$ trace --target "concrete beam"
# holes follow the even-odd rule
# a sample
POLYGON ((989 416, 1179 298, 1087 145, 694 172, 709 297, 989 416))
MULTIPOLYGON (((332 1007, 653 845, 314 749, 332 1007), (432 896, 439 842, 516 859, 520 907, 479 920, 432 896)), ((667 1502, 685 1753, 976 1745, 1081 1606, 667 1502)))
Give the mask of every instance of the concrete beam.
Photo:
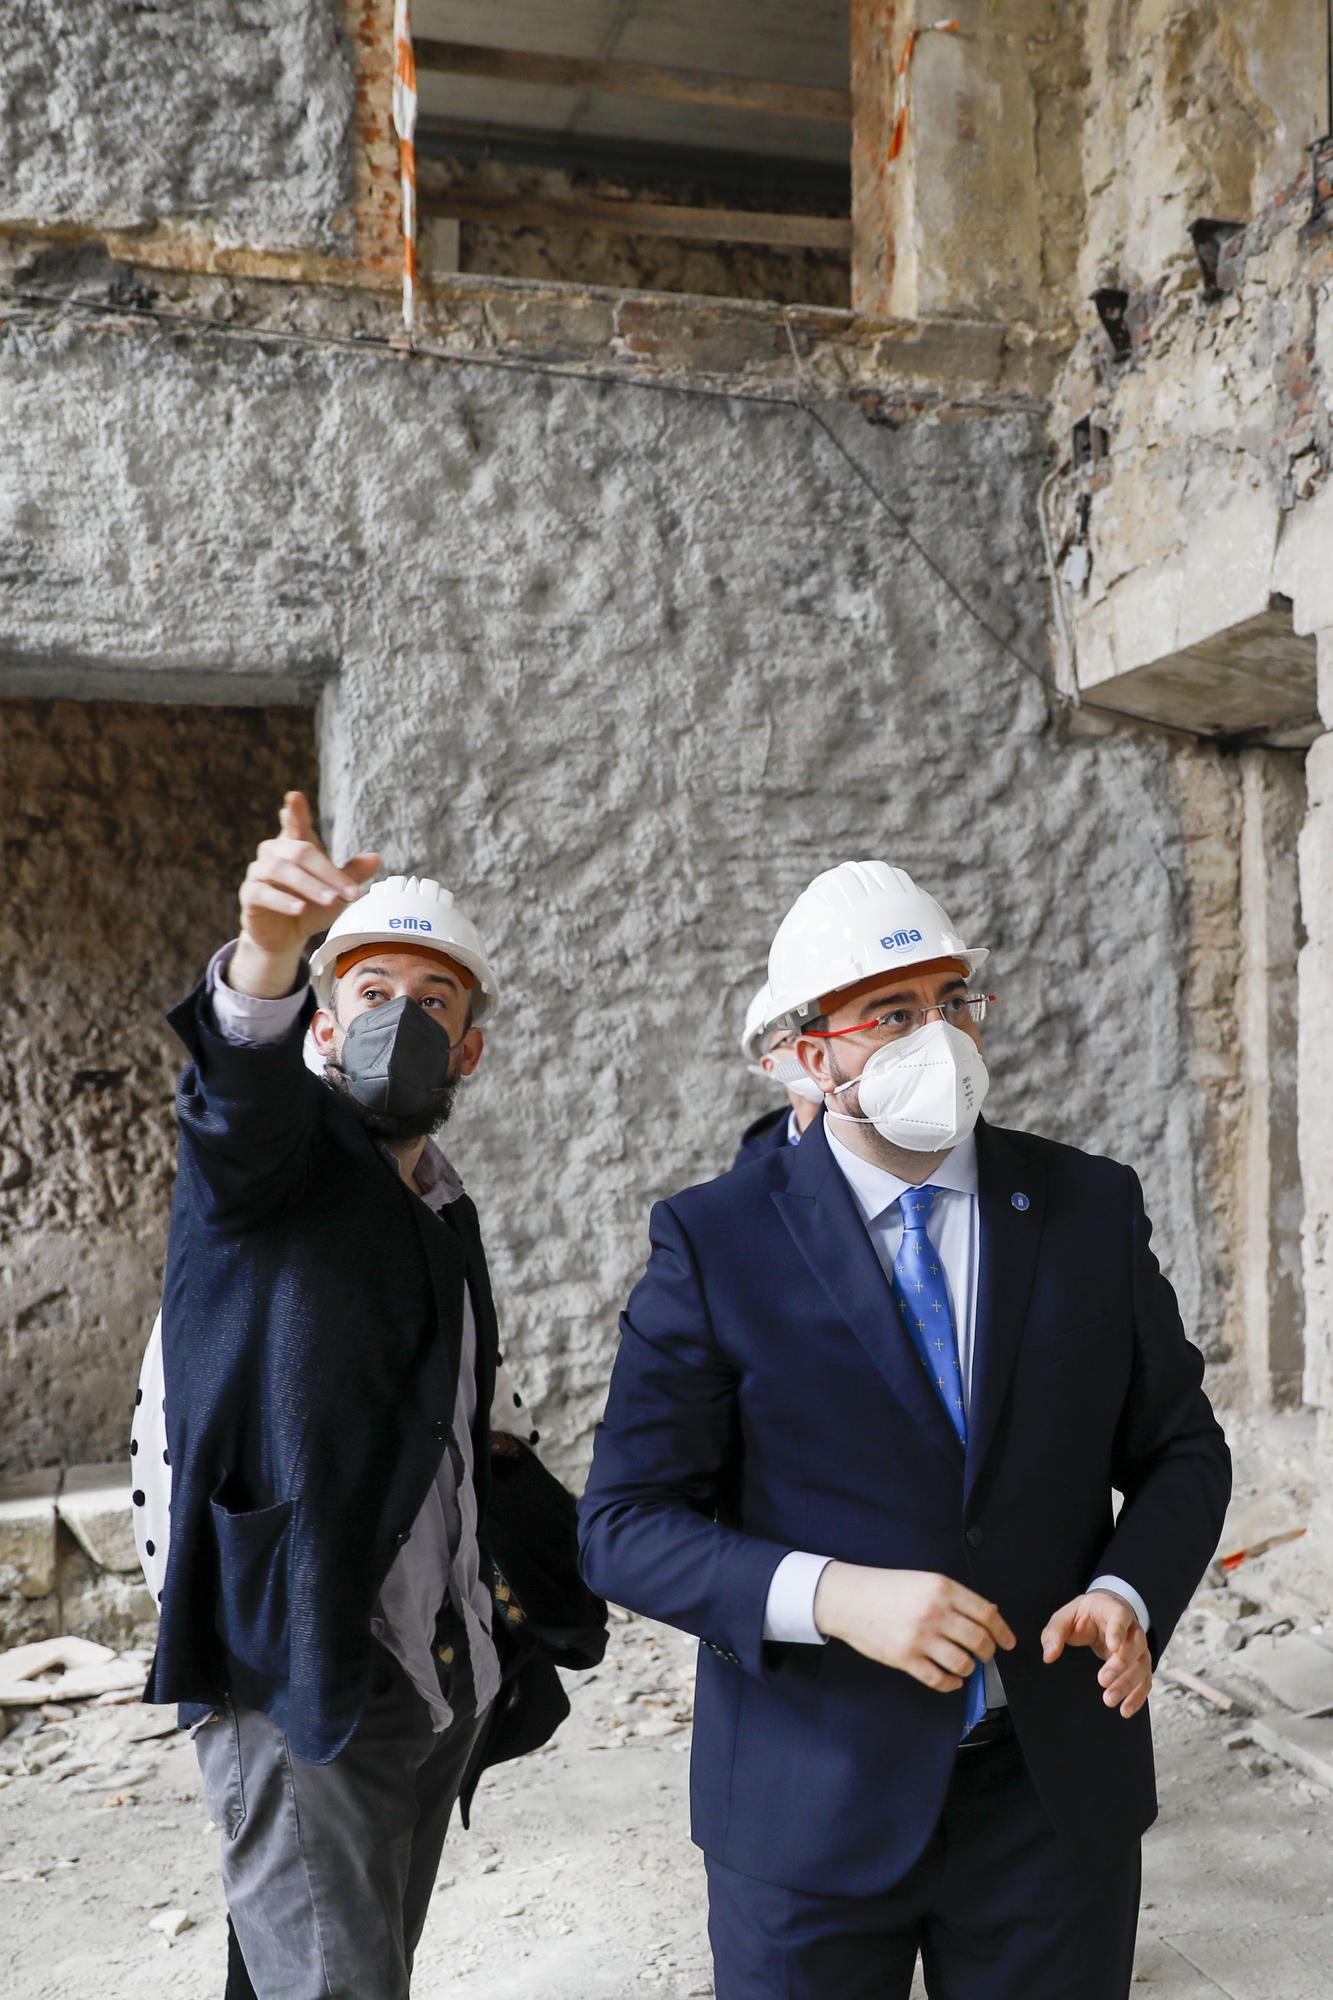
POLYGON ((1302 1283, 1302 1191, 1298 1136, 1298 1085, 1296 1040, 1299 909, 1297 845, 1306 805, 1304 774, 1299 758, 1256 748, 1242 754, 1241 920, 1242 952, 1238 981, 1245 1116, 1240 1208, 1242 1228, 1241 1270, 1247 1371, 1255 1406, 1261 1409, 1300 1401, 1304 1358, 1304 1301, 1302 1283))
POLYGON ((1075 22, 1047 0, 961 0, 956 30, 917 25, 914 11, 885 0, 852 0, 851 37, 853 222, 852 295, 854 310, 872 317, 915 319, 959 314, 1027 322, 1047 319, 1067 308, 1063 284, 1075 253, 1065 190, 1078 181, 1074 128, 1052 112, 1067 96, 1077 68, 1075 22))

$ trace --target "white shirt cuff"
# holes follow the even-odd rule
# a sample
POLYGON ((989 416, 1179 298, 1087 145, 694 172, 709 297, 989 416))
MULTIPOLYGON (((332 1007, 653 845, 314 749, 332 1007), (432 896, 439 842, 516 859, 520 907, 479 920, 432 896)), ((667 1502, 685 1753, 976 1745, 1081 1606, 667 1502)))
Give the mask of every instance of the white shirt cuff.
POLYGON ((827 1638, 815 1627, 814 1600, 819 1579, 831 1558, 793 1550, 780 1561, 771 1580, 766 1603, 763 1633, 764 1641, 823 1645, 827 1638))
POLYGON ((1104 1590, 1120 1597, 1134 1612, 1145 1635, 1150 1631, 1150 1621, 1146 1604, 1136 1590, 1122 1579, 1113 1575, 1099 1575, 1088 1587, 1089 1591, 1104 1590))
POLYGON ((257 1044, 281 1040, 299 1018, 308 993, 308 980, 304 978, 295 993, 277 998, 262 998, 238 992, 226 983, 225 973, 236 947, 236 941, 232 941, 215 954, 208 967, 206 978, 217 1029, 226 1041, 241 1044, 257 1044))

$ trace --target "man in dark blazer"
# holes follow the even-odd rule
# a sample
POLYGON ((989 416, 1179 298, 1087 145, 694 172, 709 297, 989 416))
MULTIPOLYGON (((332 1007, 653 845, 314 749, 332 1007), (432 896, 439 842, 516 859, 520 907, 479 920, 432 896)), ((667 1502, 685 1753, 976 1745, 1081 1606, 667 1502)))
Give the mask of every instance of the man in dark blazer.
MULTIPOLYGON (((540 1727, 516 1707, 535 1685, 522 1673, 506 1688, 502 1622, 521 1617, 512 1589, 495 1575, 486 1544, 499 1361, 495 1316, 475 1209, 431 1136, 447 1117, 459 1079, 477 1069, 497 984, 477 930, 436 880, 398 876, 365 887, 379 857, 364 853, 336 868, 314 835, 305 798, 288 794, 278 837, 263 843, 242 884, 240 938, 217 954, 200 986, 170 1017, 190 1056, 176 1096, 181 1143, 160 1328, 165 1449, 134 1454, 145 1563, 165 1557, 159 1640, 146 1698, 180 1703, 182 1722, 194 1727, 207 1809, 222 1833, 222 1873, 236 1941, 229 1988, 267 2000, 404 1999, 452 1808, 477 1765, 532 1746, 564 1710, 552 1668, 540 1727), (307 962, 309 938, 329 932, 307 962)), ((516 1393, 502 1385, 500 1400, 512 1451, 530 1443, 516 1393)))
POLYGON ((985 960, 901 869, 847 862, 817 878, 789 912, 769 954, 774 1007, 801 1029, 798 1048, 826 1109, 801 1142, 655 1207, 648 1267, 632 1296, 581 1513, 584 1572, 598 1592, 701 1637, 692 1774, 693 1835, 706 1854, 718 2000, 906 2000, 919 1954, 932 2000, 1124 2000, 1131 1982, 1142 1836, 1157 1810, 1147 1700, 1153 1668, 1215 1549, 1229 1492, 1229 1454, 1201 1387, 1203 1367, 1152 1252, 1139 1182, 1126 1166, 978 1119, 987 1084, 979 1033, 988 998, 968 984, 985 960))
POLYGON ((795 1034, 788 1026, 770 1024, 771 1000, 767 979, 750 1000, 740 1044, 749 1072, 781 1087, 785 1102, 756 1118, 744 1129, 733 1165, 737 1165, 787 1145, 795 1145, 816 1116, 823 1096, 807 1075, 794 1054, 795 1034))

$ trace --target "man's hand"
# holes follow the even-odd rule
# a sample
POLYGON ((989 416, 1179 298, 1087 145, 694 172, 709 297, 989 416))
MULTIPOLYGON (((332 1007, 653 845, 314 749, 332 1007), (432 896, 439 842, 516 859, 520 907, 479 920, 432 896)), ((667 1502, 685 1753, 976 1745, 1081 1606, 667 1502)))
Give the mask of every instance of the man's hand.
POLYGON ((1133 1610, 1119 1597, 1106 1590, 1094 1590, 1073 1600, 1055 1613, 1042 1633, 1043 1659, 1048 1665, 1059 1658, 1067 1646, 1089 1646, 1104 1663, 1097 1675, 1107 1707, 1118 1707, 1123 1718, 1131 1718, 1147 1701, 1153 1677, 1148 1641, 1133 1610))
POLYGON ((816 1590, 814 1612, 817 1629, 828 1637, 837 1638, 870 1659, 905 1672, 932 1689, 946 1693, 960 1688, 979 1662, 991 1661, 998 1647, 1012 1651, 1017 1640, 997 1608, 966 1587, 942 1575, 928 1572, 879 1569, 834 1561, 825 1567, 816 1590))
POLYGON ((241 936, 227 971, 227 983, 238 991, 261 997, 279 997, 291 990, 305 945, 313 934, 326 929, 338 913, 359 897, 364 883, 378 871, 381 856, 371 853, 356 854, 339 869, 331 861, 313 831, 308 800, 301 792, 288 792, 281 805, 279 837, 262 841, 240 890, 241 936))

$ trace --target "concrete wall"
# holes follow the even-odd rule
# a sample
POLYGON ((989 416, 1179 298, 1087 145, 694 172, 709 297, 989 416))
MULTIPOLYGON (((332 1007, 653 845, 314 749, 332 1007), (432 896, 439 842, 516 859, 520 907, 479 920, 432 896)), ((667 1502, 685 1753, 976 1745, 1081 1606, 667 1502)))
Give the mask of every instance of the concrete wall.
MULTIPOLYGON (((1140 15, 1146 34, 1127 40, 1133 9, 1102 16, 1120 37, 1089 127, 1089 159, 1112 132, 1117 146, 1092 176, 1103 191, 1090 210, 1090 255, 1115 255, 1128 297, 1125 353, 1092 324, 1077 344, 1053 401, 1053 435, 1061 474, 1050 493, 1056 565, 1070 638, 1067 677, 1091 701, 1220 739, 1215 768, 1242 773, 1242 804, 1225 842, 1237 845, 1241 870, 1240 951, 1230 1053, 1218 1042, 1216 1127, 1233 1162, 1230 1233, 1239 1277, 1248 1391, 1260 1407, 1305 1398, 1333 1424, 1333 1153, 1328 1145, 1329 1063, 1329 650, 1333 621, 1333 148, 1302 164, 1301 139, 1321 128, 1326 59, 1323 17, 1265 9, 1263 34, 1244 34, 1246 8, 1140 15), (1248 221, 1225 245, 1210 286, 1180 242, 1187 221, 1201 214, 1248 221), (1114 103, 1115 90, 1137 76, 1132 103, 1114 103), (1072 450, 1079 423, 1092 455, 1072 450)), ((1333 1575, 1333 1490, 1324 1491, 1305 1559, 1333 1575)))
MULTIPOLYGON (((1333 625, 1333 567, 1327 559, 1333 508, 1328 473, 1333 454, 1333 236, 1326 221, 1312 229, 1310 185, 1302 172, 1227 250, 1216 293, 1207 293, 1195 265, 1154 273, 1130 303, 1131 355, 1118 362, 1100 328, 1087 329, 1071 357, 1053 405, 1054 441, 1067 474, 1053 507, 1063 548, 1076 550, 1078 567, 1063 566, 1077 640, 1079 685, 1086 691, 1106 688, 1175 653, 1202 656, 1214 635, 1264 617, 1275 594, 1290 601, 1290 630, 1297 639, 1333 625), (1106 438, 1105 457, 1076 474, 1068 458, 1074 421, 1090 417, 1106 438)), ((1313 713, 1313 657, 1301 671, 1297 647, 1288 714, 1313 713)), ((1213 726, 1205 701, 1188 720, 1204 730, 1213 726)), ((1325 157, 1322 176, 1328 186, 1333 157, 1325 157)))
POLYGON ((1174 263, 1193 262, 1188 224, 1204 216, 1245 222, 1298 168, 1302 150, 1327 129, 1328 26, 1324 9, 1292 0, 1089 0, 1086 13, 1087 97, 1083 150, 1088 215, 1078 271, 1078 297, 1085 298, 1098 284, 1143 285, 1174 263))
POLYGON ((120 228, 169 222, 198 224, 217 242, 285 249, 333 250, 348 242, 352 185, 353 62, 342 9, 334 0, 159 0, 152 7, 93 5, 87 0, 6 0, 0 39, 0 221, 89 222, 120 228))
POLYGON ((209 708, 10 700, 0 704, 0 824, 6 890, 0 908, 0 956, 5 966, 0 1094, 6 1112, 0 1143, 0 1474, 124 1457, 138 1361, 158 1302, 166 1215, 175 1157, 171 1096, 182 1052, 160 1017, 201 971, 212 948, 233 929, 239 856, 266 831, 279 788, 315 778, 310 711, 209 708))
MULTIPOLYGON (((1132 1159, 1140 1167, 1189 1320, 1217 1356, 1232 1334, 1212 1160, 1227 978, 1191 941, 1196 922, 1224 929, 1238 869, 1227 839, 1236 801, 1211 762, 1153 739, 1065 737, 1041 690, 948 595, 799 409, 310 349, 62 328, 0 344, 0 408, 22 409, 0 477, 7 555, 0 646, 11 688, 102 692, 120 676, 163 698, 290 685, 314 660, 325 674, 322 782, 340 846, 374 842, 394 867, 431 864, 455 885, 492 942, 507 994, 481 1075, 464 1095, 449 1142, 482 1208, 510 1348, 561 1463, 581 1458, 604 1392, 619 1307, 643 1260, 650 1200, 728 1163, 740 1123, 763 1104, 734 1053, 737 1028, 777 917, 817 868, 845 855, 885 853, 911 866, 995 952, 994 1114, 1132 1159)), ((1044 609, 1033 505, 1045 447, 1035 410, 922 417, 891 430, 830 404, 831 419, 936 559, 1031 660, 1042 659, 1044 609)), ((216 834, 220 881, 242 865, 254 835, 237 817, 216 834)), ((255 804, 281 781, 270 759, 254 775, 255 804)), ((165 1063, 143 1086, 167 1117, 165 1063)))

